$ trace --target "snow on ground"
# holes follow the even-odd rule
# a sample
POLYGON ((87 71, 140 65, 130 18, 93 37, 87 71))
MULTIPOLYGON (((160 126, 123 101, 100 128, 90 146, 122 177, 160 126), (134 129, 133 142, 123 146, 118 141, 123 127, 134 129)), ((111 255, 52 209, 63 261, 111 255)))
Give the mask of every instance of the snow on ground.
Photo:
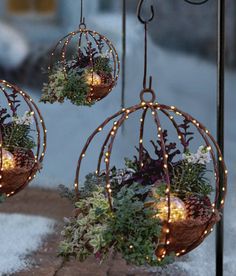
POLYGON ((0 214, 0 223, 1 227, 0 236, 0 275, 10 274, 15 272, 26 268, 30 266, 30 261, 26 257, 41 246, 42 240, 45 236, 53 232, 54 221, 50 219, 43 218, 38 216, 29 216, 17 214, 0 214))
MULTIPOLYGON (((73 186, 77 158, 88 136, 105 118, 119 110, 120 106, 120 82, 111 95, 91 108, 79 108, 67 103, 63 105, 39 105, 46 120, 48 131, 48 149, 42 173, 35 180, 36 185, 54 187, 61 183, 73 186)), ((197 58, 173 53, 158 48, 150 42, 149 47, 149 56, 151 61, 149 67, 154 79, 153 85, 156 91, 159 102, 177 106, 193 115, 206 125, 214 135, 216 131, 216 70, 215 66, 197 58)), ((236 238, 235 234, 236 222, 234 210, 235 204, 235 187, 234 183, 235 179, 236 153, 234 149, 236 136, 235 116, 236 88, 236 72, 226 72, 226 124, 225 128, 226 148, 226 160, 229 171, 229 191, 225 211, 225 276, 236 275, 235 254, 232 245, 236 244, 236 238)), ((139 95, 142 85, 143 63, 143 32, 135 18, 129 18, 127 27, 131 36, 128 40, 126 102, 128 106, 139 102, 139 95)), ((189 271, 189 275, 214 275, 214 235, 211 235, 203 245, 189 255, 189 261, 177 264, 189 271)), ((118 50, 121 54, 120 47, 119 21, 114 14, 104 16, 96 16, 91 25, 95 26, 97 30, 104 34, 109 34, 113 42, 118 45, 118 50)), ((132 155, 133 151, 129 145, 136 145, 135 125, 128 123, 125 129, 125 136, 119 135, 118 139, 124 139, 123 146, 114 149, 113 158, 114 163, 121 164, 122 157, 132 155)), ((83 168, 83 175, 88 172, 94 170, 97 157, 96 153, 101 137, 95 143, 91 151, 87 154, 83 168)), ((148 123, 147 132, 153 128, 148 123)), ((34 95, 36 101, 38 96, 34 95)))

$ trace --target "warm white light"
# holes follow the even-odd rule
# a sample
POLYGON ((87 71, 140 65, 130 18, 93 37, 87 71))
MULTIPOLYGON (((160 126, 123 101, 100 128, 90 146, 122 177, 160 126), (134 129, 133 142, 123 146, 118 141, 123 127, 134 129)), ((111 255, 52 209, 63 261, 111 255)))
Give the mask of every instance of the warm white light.
MULTIPOLYGON (((173 196, 170 196, 170 220, 173 221, 178 221, 185 220, 187 215, 187 214, 184 202, 178 198, 173 196)), ((154 207, 157 211, 156 217, 160 219, 162 221, 167 221, 168 217, 168 204, 165 198, 160 198, 158 203, 155 204, 154 207)))
POLYGON ((8 151, 4 149, 2 149, 2 169, 5 170, 9 170, 14 168, 15 166, 14 158, 13 154, 12 154, 8 151))
POLYGON ((97 86, 101 85, 102 81, 100 76, 97 73, 93 72, 94 73, 90 73, 86 74, 86 78, 85 76, 87 84, 91 86, 97 86))

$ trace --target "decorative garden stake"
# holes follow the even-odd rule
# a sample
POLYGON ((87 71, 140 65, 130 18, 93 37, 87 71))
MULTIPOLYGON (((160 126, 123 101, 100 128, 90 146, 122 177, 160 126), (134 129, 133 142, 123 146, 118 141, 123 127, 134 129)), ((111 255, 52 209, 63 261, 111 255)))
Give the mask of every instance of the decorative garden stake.
POLYGON ((181 256, 196 248, 212 231, 214 226, 220 219, 220 213, 224 206, 227 182, 227 170, 220 150, 218 145, 208 129, 196 119, 174 106, 169 106, 155 101, 156 96, 152 86, 152 76, 149 81, 149 87, 147 87, 147 27, 154 17, 154 9, 151 5, 151 14, 148 20, 143 19, 141 15, 142 6, 144 1, 140 0, 138 8, 138 18, 144 26, 145 32, 144 69, 143 89, 140 94, 140 102, 136 105, 121 110, 105 120, 92 134, 88 139, 79 157, 75 180, 75 189, 77 197, 75 217, 67 221, 63 234, 65 238, 60 247, 61 256, 75 256, 82 261, 92 254, 103 260, 110 250, 121 253, 124 259, 136 265, 161 265, 166 263, 170 256, 181 256), (118 131, 127 119, 141 111, 139 133, 137 139, 137 155, 133 160, 125 157, 125 167, 121 169, 111 166, 113 147, 118 131), (111 125, 107 135, 101 147, 96 172, 87 176, 83 187, 79 189, 80 167, 89 147, 96 135, 101 132, 111 125), (152 116, 156 134, 150 142, 153 148, 153 153, 145 145, 147 134, 145 127, 148 113, 152 116), (223 182, 220 182, 220 171, 223 171, 223 182), (147 95, 152 95, 150 100, 145 99, 147 95), (105 170, 101 170, 104 163, 105 170))
POLYGON ((116 84, 120 70, 120 63, 116 49, 111 42, 104 36, 95 31, 87 29, 83 15, 83 0, 81 0, 81 16, 79 29, 70 33, 61 39, 51 53, 51 63, 48 68, 49 72, 49 82, 44 85, 41 101, 51 103, 58 102, 62 103, 66 99, 71 101, 74 105, 91 105, 107 96, 116 84))
POLYGON ((21 190, 25 188, 28 183, 33 180, 38 170, 40 170, 42 166, 42 162, 44 158, 46 147, 46 130, 43 118, 38 108, 30 96, 16 86, 11 84, 4 80, 0 80, 1 101, 0 114, 0 198, 4 196, 9 197, 17 193, 21 190), (36 134, 35 140, 33 133, 36 134), (23 111, 23 114, 19 114, 23 111))

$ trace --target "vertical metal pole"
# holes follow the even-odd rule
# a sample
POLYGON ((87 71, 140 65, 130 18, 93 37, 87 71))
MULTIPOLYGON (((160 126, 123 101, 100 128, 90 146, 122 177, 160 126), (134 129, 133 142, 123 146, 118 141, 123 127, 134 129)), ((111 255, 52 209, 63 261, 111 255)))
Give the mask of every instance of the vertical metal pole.
MULTIPOLYGON (((126 0, 123 0, 122 3, 122 79, 121 98, 121 108, 124 108, 125 106, 125 96, 126 72, 126 0)), ((121 128, 122 134, 124 134, 125 130, 125 125, 123 124, 121 128)))
POLYGON ((124 108, 125 104, 125 92, 126 74, 126 0, 123 0, 122 10, 122 83, 121 100, 121 107, 124 108))
MULTIPOLYGON (((224 155, 224 103, 225 81, 225 0, 218 0, 218 63, 217 74, 218 78, 217 83, 217 91, 218 89, 217 96, 217 136, 219 145, 223 155, 224 155)), ((216 276, 223 276, 223 266, 224 254, 223 256, 224 248, 224 218, 222 213, 221 221, 217 224, 216 231, 216 276)), ((220 183, 223 184, 223 172, 224 171, 220 170, 220 183)), ((219 197, 219 201, 222 199, 219 197)), ((217 203, 220 205, 220 202, 217 203)), ((222 189, 219 190, 222 191, 222 189)))

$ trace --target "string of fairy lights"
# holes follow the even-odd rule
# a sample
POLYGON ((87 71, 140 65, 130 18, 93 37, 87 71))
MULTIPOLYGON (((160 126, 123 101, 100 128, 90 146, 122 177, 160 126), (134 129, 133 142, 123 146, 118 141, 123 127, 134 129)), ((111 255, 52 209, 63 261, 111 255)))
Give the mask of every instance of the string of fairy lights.
POLYGON ((86 44, 89 51, 90 73, 86 78, 87 82, 90 86, 90 92, 92 97, 94 88, 95 87, 101 84, 100 76, 99 78, 94 71, 94 60, 92 48, 93 46, 101 55, 101 48, 100 44, 102 41, 103 48, 107 49, 107 54, 111 55, 110 63, 112 64, 112 85, 108 92, 111 92, 113 86, 116 85, 120 72, 120 62, 117 51, 112 43, 108 38, 97 32, 92 30, 87 29, 85 24, 83 22, 83 29, 81 25, 77 31, 71 32, 67 35, 60 39, 53 50, 51 54, 51 61, 48 67, 49 72, 53 71, 54 65, 54 58, 58 51, 61 58, 61 63, 63 66, 63 70, 66 78, 68 73, 68 67, 66 66, 66 62, 67 50, 70 45, 74 39, 78 37, 76 44, 78 48, 78 58, 80 62, 81 57, 81 53, 84 46, 86 44))
MULTIPOLYGON (((100 173, 102 157, 106 167, 106 188, 108 193, 108 197, 111 208, 112 208, 112 191, 109 174, 110 170, 110 159, 112 154, 113 144, 119 129, 125 121, 129 119, 130 115, 135 112, 142 109, 146 112, 150 110, 157 128, 157 134, 160 140, 163 140, 163 134, 158 113, 159 112, 165 115, 171 121, 177 132, 178 139, 183 139, 180 134, 180 131, 174 118, 174 115, 187 120, 196 128, 203 139, 207 148, 210 152, 214 165, 214 172, 216 183, 216 194, 214 202, 212 205, 212 213, 215 213, 216 209, 216 204, 219 194, 219 169, 224 170, 224 182, 222 188, 221 204, 218 210, 219 211, 224 207, 224 203, 227 187, 227 175, 228 173, 221 153, 219 147, 207 128, 198 121, 188 114, 180 110, 174 106, 170 106, 149 102, 142 102, 139 104, 129 108, 124 108, 102 123, 88 139, 83 149, 79 158, 74 185, 77 195, 79 195, 79 184, 80 170, 82 163, 82 161, 85 157, 89 146, 97 134, 98 134, 112 121, 121 115, 121 118, 114 121, 110 130, 101 149, 96 172, 99 176, 100 173), (215 151, 219 157, 221 168, 218 168, 215 156, 215 151), (169 112, 173 113, 171 116, 169 112)), ((173 221, 171 205, 170 198, 171 200, 169 175, 168 168, 168 155, 165 150, 165 145, 163 142, 161 145, 163 152, 163 169, 165 172, 167 181, 166 194, 166 203, 165 208, 168 207, 167 212, 167 217, 165 226, 163 227, 166 235, 165 240, 164 248, 161 255, 160 260, 165 258, 167 252, 165 248, 171 244, 171 228, 170 226, 173 221)), ((195 242, 196 245, 208 235, 213 230, 212 226, 209 230, 209 225, 206 225, 205 229, 198 241, 195 242)), ((188 253, 192 248, 183 248, 180 252, 176 252, 176 257, 188 253)), ((139 144, 143 146, 143 130, 141 133, 139 144)), ((143 115, 140 120, 143 129, 145 123, 145 119, 143 115)))
MULTIPOLYGON (((16 190, 11 191, 11 192, 6 194, 7 198, 13 195, 17 192, 22 189, 32 180, 36 177, 36 173, 42 162, 44 158, 46 150, 47 131, 44 120, 37 106, 34 102, 32 98, 25 92, 16 86, 11 84, 4 80, 0 80, 0 88, 7 100, 10 108, 12 107, 12 103, 8 95, 14 93, 15 95, 19 94, 22 98, 28 107, 30 111, 30 115, 32 115, 36 126, 37 138, 37 150, 35 156, 34 154, 35 164, 32 169, 30 174, 25 182, 25 184, 20 187, 16 190), (41 141, 41 130, 42 128, 43 135, 42 144, 41 141), (42 146, 42 151, 41 149, 42 146)), ((0 189, 3 188, 2 181, 4 181, 4 173, 10 169, 14 170, 14 164, 13 159, 7 158, 7 164, 6 162, 6 158, 4 158, 4 150, 3 145, 2 134, 1 132, 0 139, 0 160, 1 158, 0 167, 0 189)))
MULTIPOLYGON (((219 212, 224 206, 224 201, 227 188, 227 170, 219 147, 207 128, 187 113, 183 112, 174 106, 163 105, 155 102, 155 93, 152 89, 152 77, 150 77, 149 88, 146 87, 147 81, 147 27, 154 17, 154 7, 151 5, 151 13, 149 19, 143 19, 141 15, 141 11, 144 1, 140 0, 138 7, 138 19, 144 26, 145 34, 144 41, 145 45, 144 58, 144 70, 143 89, 140 94, 141 103, 129 108, 124 108, 104 121, 92 134, 88 139, 79 157, 74 185, 77 196, 79 196, 79 186, 80 170, 82 162, 86 155, 88 148, 95 137, 99 133, 108 125, 113 121, 112 126, 107 135, 100 151, 96 173, 100 175, 102 161, 104 162, 106 170, 106 189, 111 210, 113 210, 112 201, 112 190, 110 180, 110 165, 113 147, 114 142, 119 129, 130 116, 133 113, 143 109, 143 113, 140 119, 139 152, 139 159, 140 167, 143 168, 142 152, 143 148, 145 119, 148 110, 151 112, 153 120, 157 128, 157 135, 162 154, 163 171, 164 171, 166 185, 164 201, 157 207, 161 214, 163 222, 164 244, 158 244, 159 250, 157 257, 160 262, 168 253, 168 247, 172 244, 171 235, 171 230, 172 224, 185 216, 185 208, 177 209, 172 200, 170 174, 168 166, 168 162, 169 156, 166 150, 165 139, 164 140, 163 130, 160 119, 160 114, 164 114, 171 122, 177 133, 177 136, 184 148, 185 147, 184 136, 175 120, 174 116, 178 116, 187 121, 194 127, 202 138, 206 147, 210 154, 213 161, 215 181, 216 186, 214 203, 212 203, 212 216, 204 226, 204 229, 201 233, 200 237, 189 245, 175 251, 176 256, 180 256, 187 253, 200 244, 203 239, 211 232, 214 231, 212 227, 214 224, 212 219, 218 208, 219 212), (219 170, 223 172, 224 180, 221 194, 220 187, 219 170), (144 100, 144 94, 150 93, 153 98, 149 101, 144 100), (216 205, 220 196, 220 207, 216 205), (217 154, 219 161, 216 160, 215 153, 217 154)), ((133 244, 127 246, 133 251, 133 244)), ((65 52, 63 56, 65 59, 65 52)))

